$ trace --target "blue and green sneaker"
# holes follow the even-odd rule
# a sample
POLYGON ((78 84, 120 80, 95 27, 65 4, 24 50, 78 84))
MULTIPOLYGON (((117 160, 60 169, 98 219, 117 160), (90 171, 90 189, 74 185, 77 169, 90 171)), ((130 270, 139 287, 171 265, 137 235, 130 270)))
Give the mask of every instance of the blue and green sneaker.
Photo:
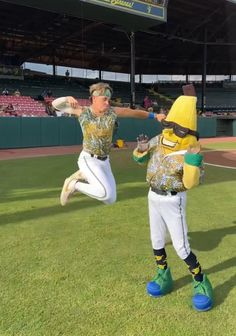
POLYGON ((205 274, 203 276, 203 281, 201 282, 197 281, 193 279, 193 286, 194 294, 192 298, 192 304, 194 308, 198 311, 206 311, 211 309, 213 305, 213 291, 212 286, 209 280, 205 274))
POLYGON ((163 270, 159 268, 157 269, 157 273, 151 282, 147 283, 147 292, 150 296, 157 297, 162 296, 170 292, 172 292, 171 291, 173 287, 173 280, 171 275, 170 268, 163 270))

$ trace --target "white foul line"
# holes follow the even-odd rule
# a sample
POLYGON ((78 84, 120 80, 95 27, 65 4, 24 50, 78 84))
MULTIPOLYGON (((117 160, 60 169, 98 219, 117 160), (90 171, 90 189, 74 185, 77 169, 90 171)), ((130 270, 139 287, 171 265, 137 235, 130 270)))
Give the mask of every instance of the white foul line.
MULTIPOLYGON (((206 165, 222 168, 231 169, 236 169, 236 167, 227 166, 214 164, 209 163, 205 162, 203 163, 206 165)), ((215 151, 235 151, 235 149, 214 149, 212 150, 204 150, 201 152, 209 153, 215 151)))
POLYGON ((206 165, 217 167, 231 169, 236 169, 236 167, 225 166, 221 165, 213 164, 205 162, 203 163, 206 165))

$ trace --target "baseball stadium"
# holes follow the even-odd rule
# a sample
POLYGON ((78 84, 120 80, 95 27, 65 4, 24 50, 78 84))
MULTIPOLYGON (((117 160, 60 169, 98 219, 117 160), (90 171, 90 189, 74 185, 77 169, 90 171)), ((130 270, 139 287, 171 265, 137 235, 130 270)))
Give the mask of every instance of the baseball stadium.
POLYGON ((0 336, 164 336, 235 335, 236 281, 235 264, 236 216, 236 0, 69 0, 65 1, 5 0, 0 2, 0 193, 0 265, 0 336))

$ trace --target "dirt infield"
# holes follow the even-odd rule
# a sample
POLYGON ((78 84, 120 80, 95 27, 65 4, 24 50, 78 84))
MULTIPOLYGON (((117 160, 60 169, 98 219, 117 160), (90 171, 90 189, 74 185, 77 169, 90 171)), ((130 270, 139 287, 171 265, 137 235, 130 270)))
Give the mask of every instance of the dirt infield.
POLYGON ((71 154, 79 153, 81 149, 81 145, 77 145, 75 146, 67 146, 45 147, 29 148, 13 149, 1 149, 0 152, 0 160, 6 160, 22 158, 38 157, 49 156, 53 156, 71 154))
POLYGON ((230 168, 235 168, 236 170, 236 150, 214 150, 212 151, 204 152, 204 162, 212 165, 225 167, 230 168))
MULTIPOLYGON (((10 149, 0 149, 0 160, 6 160, 22 158, 40 157, 47 156, 53 156, 79 153, 81 149, 80 144, 75 146, 46 147, 34 148, 10 149)), ((236 168, 236 150, 213 150, 209 151, 204 151, 204 159, 205 163, 222 166, 236 168)), ((201 139, 200 141, 203 146, 209 143, 235 142, 236 142, 236 137, 227 137, 225 138, 213 138, 201 139)), ((128 148, 134 148, 135 143, 128 143, 128 148)))
MULTIPOLYGON (((225 167, 230 168, 236 168, 236 150, 232 149, 234 150, 216 150, 204 151, 204 162, 212 165, 225 167)), ((228 137, 224 138, 215 138, 201 139, 200 141, 203 147, 210 143, 217 143, 232 142, 236 142, 236 137, 228 137)))

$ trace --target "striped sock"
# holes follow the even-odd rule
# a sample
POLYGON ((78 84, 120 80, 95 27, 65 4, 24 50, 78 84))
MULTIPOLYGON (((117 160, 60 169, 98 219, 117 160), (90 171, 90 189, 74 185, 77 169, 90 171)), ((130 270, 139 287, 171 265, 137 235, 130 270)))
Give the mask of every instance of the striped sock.
POLYGON ((188 266, 189 270, 191 273, 193 277, 196 281, 203 281, 203 276, 200 263, 197 260, 197 258, 195 254, 191 251, 187 258, 183 260, 185 261, 185 262, 188 266))
POLYGON ((157 250, 153 249, 154 256, 158 267, 159 268, 164 270, 167 269, 167 257, 165 249, 164 248, 162 249, 157 250))

